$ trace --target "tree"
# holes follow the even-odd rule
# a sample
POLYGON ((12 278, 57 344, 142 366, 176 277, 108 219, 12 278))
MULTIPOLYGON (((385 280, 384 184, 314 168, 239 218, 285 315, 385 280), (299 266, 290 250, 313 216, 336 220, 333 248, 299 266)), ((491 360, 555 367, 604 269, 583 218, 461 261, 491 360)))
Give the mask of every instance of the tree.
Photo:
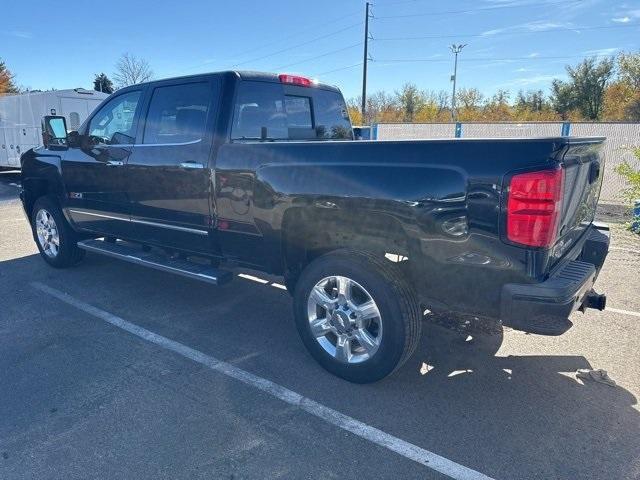
POLYGON ((633 88, 625 82, 618 80, 607 87, 604 94, 604 104, 602 116, 603 120, 616 121, 622 121, 627 119, 627 109, 633 101, 636 94, 633 88))
POLYGON ((484 107, 483 119, 489 121, 504 121, 512 119, 512 110, 509 104, 510 95, 508 90, 499 89, 486 103, 484 107))
POLYGON ((402 87, 400 91, 396 91, 396 102, 402 113, 403 121, 408 122, 413 122, 415 115, 420 109, 424 107, 425 102, 424 95, 413 83, 405 83, 402 87))
POLYGON ((136 57, 128 53, 124 53, 120 58, 116 64, 116 71, 113 75, 114 80, 119 88, 147 81, 153 77, 153 73, 147 61, 136 57))
POLYGON ((456 107, 458 120, 463 121, 470 121, 479 120, 481 116, 481 110, 484 100, 484 95, 476 88, 461 88, 456 95, 456 107))
POLYGON ((0 59, 0 95, 7 94, 18 93, 19 91, 18 87, 14 84, 14 76, 11 72, 6 66, 5 62, 0 59))
POLYGON ((573 87, 569 83, 556 79, 552 80, 552 103, 555 110, 561 117, 562 120, 567 120, 571 111, 575 109, 577 104, 573 87))
POLYGON ((640 53, 627 53, 623 52, 618 57, 617 62, 618 60, 619 80, 631 86, 636 92, 640 90, 640 53))
POLYGON ((114 92, 113 82, 107 77, 105 73, 95 74, 94 83, 94 90, 110 94, 114 92))
POLYGON ((630 102, 625 109, 625 119, 629 121, 640 122, 640 94, 636 94, 635 99, 630 102))
POLYGON ((590 120, 599 120, 602 111, 604 95, 605 90, 609 81, 614 73, 614 63, 612 59, 604 59, 599 62, 594 58, 584 60, 575 67, 567 66, 566 71, 570 78, 570 88, 572 91, 575 105, 584 117, 590 120))

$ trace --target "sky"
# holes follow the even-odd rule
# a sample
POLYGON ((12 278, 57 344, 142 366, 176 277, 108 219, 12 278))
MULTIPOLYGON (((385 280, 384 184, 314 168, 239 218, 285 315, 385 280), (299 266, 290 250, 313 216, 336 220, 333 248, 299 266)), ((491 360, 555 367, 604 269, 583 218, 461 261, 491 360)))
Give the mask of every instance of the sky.
MULTIPOLYGON (((212 0, 75 2, 63 7, 46 0, 30 0, 28 10, 18 0, 4 0, 2 10, 4 21, 0 27, 0 57, 15 75, 19 86, 37 89, 91 88, 94 75, 103 71, 110 77, 118 58, 126 52, 148 60, 156 78, 161 78, 230 69, 299 73, 340 87, 347 98, 361 93, 365 7, 364 0, 333 0, 311 1, 289 0, 212 0)), ((458 88, 476 87, 488 96, 502 88, 514 94, 519 90, 548 89, 552 78, 566 78, 565 64, 575 64, 587 56, 609 56, 621 51, 640 51, 640 0, 457 0, 373 0, 370 23, 368 93, 383 90, 392 93, 408 81, 425 90, 450 90, 454 59, 448 47, 452 44, 467 44, 459 55, 458 88)))

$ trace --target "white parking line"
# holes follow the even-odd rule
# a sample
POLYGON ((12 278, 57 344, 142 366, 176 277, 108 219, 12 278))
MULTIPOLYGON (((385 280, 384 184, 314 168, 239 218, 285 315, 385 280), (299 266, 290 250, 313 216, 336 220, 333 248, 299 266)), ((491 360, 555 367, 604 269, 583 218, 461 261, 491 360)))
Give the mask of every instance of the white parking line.
POLYGON ((606 307, 605 310, 606 311, 634 316, 639 317, 640 317, 640 312, 630 311, 621 309, 606 307))
POLYGON ((492 480, 490 477, 429 451, 387 433, 328 407, 264 378, 260 377, 180 343, 159 335, 127 321, 117 316, 76 299, 65 293, 38 282, 32 282, 33 287, 56 298, 61 301, 140 338, 183 356, 216 371, 246 384, 296 407, 341 429, 367 440, 456 480, 492 480))
POLYGON ((636 254, 640 254, 640 250, 631 249, 627 248, 617 247, 610 247, 609 250, 612 251, 619 251, 623 252, 636 254))

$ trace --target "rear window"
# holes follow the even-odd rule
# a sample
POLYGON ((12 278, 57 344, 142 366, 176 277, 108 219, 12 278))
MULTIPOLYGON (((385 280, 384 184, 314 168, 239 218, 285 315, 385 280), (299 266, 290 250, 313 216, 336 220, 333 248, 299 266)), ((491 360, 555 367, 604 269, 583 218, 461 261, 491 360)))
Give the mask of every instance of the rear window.
POLYGON ((296 87, 284 87, 280 84, 274 83, 246 81, 240 83, 234 111, 231 136, 233 140, 263 140, 267 141, 286 140, 352 139, 353 137, 348 115, 342 97, 339 93, 314 88, 296 87))

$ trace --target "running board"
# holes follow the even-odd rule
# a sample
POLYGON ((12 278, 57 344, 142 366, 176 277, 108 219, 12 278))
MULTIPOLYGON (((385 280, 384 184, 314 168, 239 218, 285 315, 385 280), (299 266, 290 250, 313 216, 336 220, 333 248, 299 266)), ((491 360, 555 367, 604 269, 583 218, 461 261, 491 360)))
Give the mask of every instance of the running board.
POLYGON ((143 266, 179 275, 217 285, 228 283, 234 277, 230 271, 218 269, 210 265, 205 265, 182 259, 173 259, 153 251, 146 252, 137 246, 119 241, 112 243, 102 240, 92 239, 78 242, 78 247, 84 250, 112 257, 143 266))

